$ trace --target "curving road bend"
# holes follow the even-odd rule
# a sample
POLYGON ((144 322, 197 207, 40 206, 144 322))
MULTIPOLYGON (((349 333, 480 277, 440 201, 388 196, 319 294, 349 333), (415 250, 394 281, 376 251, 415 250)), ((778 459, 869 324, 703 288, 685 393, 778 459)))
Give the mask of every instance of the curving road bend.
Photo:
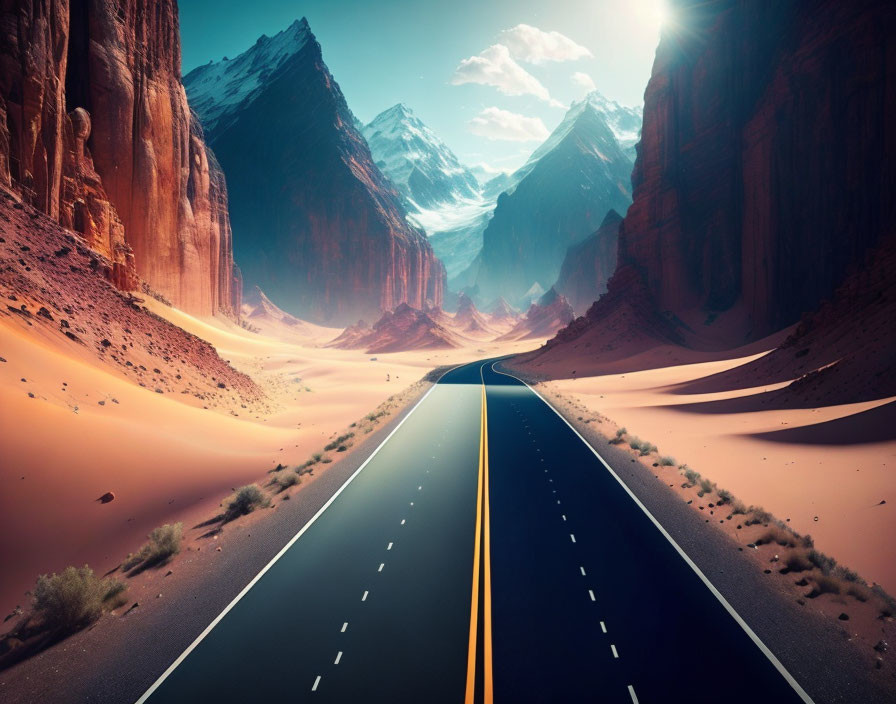
POLYGON ((812 701, 721 599, 595 453, 560 416, 523 382, 495 370, 492 360, 462 366, 446 374, 319 513, 138 701, 142 702, 251 701, 346 702, 502 702, 739 703, 812 701))

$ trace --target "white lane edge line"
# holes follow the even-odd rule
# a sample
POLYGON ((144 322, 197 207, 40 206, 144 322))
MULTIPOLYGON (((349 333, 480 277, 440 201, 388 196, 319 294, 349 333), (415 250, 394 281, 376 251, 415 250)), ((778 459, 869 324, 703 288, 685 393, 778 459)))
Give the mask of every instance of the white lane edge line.
POLYGON ((340 632, 342 633, 346 632, 348 626, 348 622, 344 622, 340 632))
POLYGON ((633 704, 639 704, 639 701, 632 685, 628 685, 628 691, 631 697, 633 704))
POLYGON ((611 648, 614 659, 618 659, 619 657, 615 644, 611 644, 611 648))
POLYGON ((602 632, 605 634, 607 633, 607 629, 604 621, 600 621, 600 624, 602 632))
POLYGON ((258 573, 162 674, 134 704, 144 704, 155 691, 186 658, 226 615, 313 524, 372 460, 407 420, 420 406, 437 387, 442 377, 463 365, 459 365, 445 371, 423 396, 404 416, 381 443, 298 532, 258 573))
POLYGON ((318 675, 315 680, 312 686, 311 690, 312 692, 316 691, 319 684, 321 680, 321 676, 319 675, 318 675))
POLYGON ((334 663, 334 665, 338 665, 340 662, 343 652, 344 651, 338 651, 334 663))
POLYGON ((509 376, 523 384, 555 413, 592 452, 624 490, 680 555, 748 636, 790 685, 805 704, 816 704, 813 700, 784 666, 693 561, 684 551, 628 486, 604 459, 565 417, 549 402, 526 382, 512 374, 494 370, 495 361, 491 366, 493 372, 509 376))

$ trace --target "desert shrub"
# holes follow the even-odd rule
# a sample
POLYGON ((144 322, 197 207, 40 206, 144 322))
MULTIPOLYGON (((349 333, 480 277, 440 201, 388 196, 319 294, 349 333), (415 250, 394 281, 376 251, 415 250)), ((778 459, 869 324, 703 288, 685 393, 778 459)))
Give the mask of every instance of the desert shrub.
POLYGON ((240 516, 249 514, 259 508, 265 507, 269 505, 270 501, 261 488, 254 484, 241 487, 228 502, 225 511, 225 521, 233 520, 240 516))
POLYGON ((624 436, 626 435, 627 431, 625 427, 623 427, 616 430, 615 437, 610 440, 610 444, 621 444, 624 440, 624 436))
POLYGON ((679 466, 679 472, 684 476, 686 481, 682 485, 683 488, 694 487, 700 478, 700 474, 691 469, 688 465, 684 464, 679 466))
POLYGON ((750 507, 749 511, 750 515, 749 517, 745 522, 747 526, 761 524, 766 525, 774 519, 771 514, 763 509, 758 507, 750 507))
POLYGON ((636 436, 629 439, 629 447, 634 450, 640 450, 642 446, 642 440, 636 436))
POLYGON ((101 616, 109 601, 121 595, 125 587, 114 580, 97 578, 86 564, 83 568, 68 567, 59 574, 42 575, 38 578, 33 595, 33 605, 35 614, 39 617, 44 627, 49 630, 61 633, 70 633, 93 623, 101 616))
POLYGON ((867 602, 871 596, 871 592, 864 584, 852 583, 847 588, 846 593, 850 596, 861 602, 867 602))
POLYGON ((324 449, 326 451, 331 451, 345 444, 345 442, 354 436, 354 432, 350 432, 345 434, 338 437, 326 445, 324 449))
POLYGON ((286 469, 276 473, 272 477, 270 484, 275 487, 278 492, 281 492, 295 485, 299 484, 301 480, 299 475, 297 472, 286 469))
POLYGON ((852 583, 859 583, 862 581, 858 573, 841 565, 836 567, 834 571, 838 577, 845 581, 852 583))
POLYGON ((796 547, 794 535, 782 527, 773 524, 754 542, 758 545, 773 543, 783 546, 796 547))
POLYGON ((811 536, 807 534, 807 535, 799 537, 800 541, 803 547, 810 549, 814 547, 814 541, 811 536))
POLYGON ((659 458, 659 465, 664 466, 675 466, 676 462, 675 459, 669 456, 664 456, 659 458))
POLYGON ((699 479, 699 487, 698 496, 702 496, 713 491, 715 484, 706 478, 699 479))
POLYGON ((640 448, 640 455, 643 456, 649 455, 652 452, 656 452, 658 447, 646 441, 642 441, 640 448))
POLYGON ((165 524, 153 530, 148 536, 149 540, 141 548, 137 553, 132 553, 128 555, 122 565, 122 571, 128 571, 137 567, 146 568, 165 563, 172 557, 180 552, 183 532, 183 524, 179 522, 174 524, 165 524))
POLYGON ((812 548, 807 555, 809 560, 826 575, 830 574, 836 565, 836 560, 812 548))
POLYGON ((810 570, 813 566, 804 553, 800 552, 793 552, 784 560, 784 568, 789 572, 802 572, 810 570))
POLYGON ((724 489, 718 489, 717 494, 719 498, 718 504, 722 505, 730 503, 733 501, 733 495, 728 490, 724 489))
POLYGON ((734 500, 732 503, 732 514, 737 515, 745 515, 748 510, 744 503, 739 500, 734 500))
POLYGON ((841 585, 839 580, 823 574, 812 577, 815 586, 811 593, 813 597, 823 594, 841 594, 841 585))
POLYGON ((323 456, 323 453, 319 452, 317 452, 312 454, 311 461, 314 463, 320 462, 323 456))

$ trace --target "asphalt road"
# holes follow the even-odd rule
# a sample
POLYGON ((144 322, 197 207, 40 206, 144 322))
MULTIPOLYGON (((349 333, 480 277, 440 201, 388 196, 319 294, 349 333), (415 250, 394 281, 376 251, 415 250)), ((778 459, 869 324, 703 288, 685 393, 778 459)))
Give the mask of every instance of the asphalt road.
POLYGON ((447 373, 334 498, 141 699, 157 704, 164 702, 507 702, 735 703, 807 701, 671 542, 577 434, 529 388, 512 377, 495 372, 491 362, 467 365, 447 373))

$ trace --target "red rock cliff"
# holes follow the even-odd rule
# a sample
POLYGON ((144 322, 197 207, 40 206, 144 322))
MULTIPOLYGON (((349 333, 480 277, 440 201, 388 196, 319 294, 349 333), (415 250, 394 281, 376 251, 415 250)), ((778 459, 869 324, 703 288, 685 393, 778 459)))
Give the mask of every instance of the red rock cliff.
POLYGON ((116 262, 110 277, 121 288, 133 288, 138 277, 178 306, 193 313, 235 312, 238 308, 224 178, 190 113, 180 78, 180 45, 177 6, 175 0, 6 0, 0 7, 0 119, 0 183, 16 187, 37 207, 67 227, 82 232, 92 245, 116 262))
POLYGON ((682 316, 688 311, 719 312, 734 308, 743 319, 737 336, 757 338, 793 322, 833 293, 848 271, 896 220, 896 5, 870 0, 770 3, 722 1, 708 3, 679 0, 673 3, 673 19, 663 34, 646 94, 642 138, 633 175, 633 201, 620 231, 619 266, 631 266, 641 274, 659 310, 682 316))

